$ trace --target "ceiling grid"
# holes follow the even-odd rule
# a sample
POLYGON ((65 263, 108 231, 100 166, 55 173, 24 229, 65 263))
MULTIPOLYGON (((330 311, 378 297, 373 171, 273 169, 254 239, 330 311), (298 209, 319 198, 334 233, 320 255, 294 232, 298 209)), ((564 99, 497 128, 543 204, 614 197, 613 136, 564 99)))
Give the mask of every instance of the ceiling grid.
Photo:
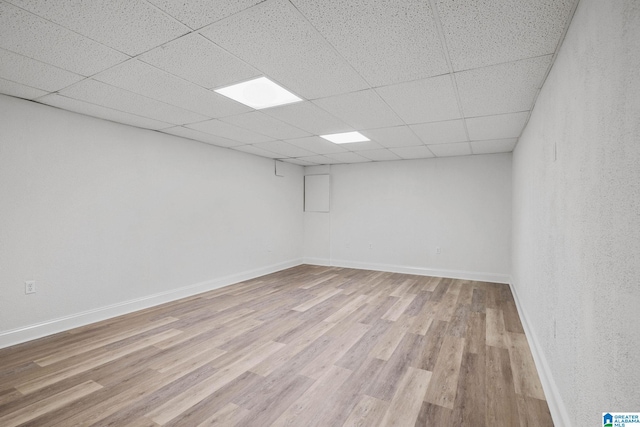
POLYGON ((335 164, 512 152, 528 119, 538 93, 552 65, 578 0, 353 0, 216 0, 114 0, 76 1, 0 0, 0 93, 99 118, 300 165, 335 164), (229 99, 213 90, 264 76, 304 99, 300 102, 257 110, 229 99), (320 135, 358 131, 371 141, 337 145, 323 139, 320 135))

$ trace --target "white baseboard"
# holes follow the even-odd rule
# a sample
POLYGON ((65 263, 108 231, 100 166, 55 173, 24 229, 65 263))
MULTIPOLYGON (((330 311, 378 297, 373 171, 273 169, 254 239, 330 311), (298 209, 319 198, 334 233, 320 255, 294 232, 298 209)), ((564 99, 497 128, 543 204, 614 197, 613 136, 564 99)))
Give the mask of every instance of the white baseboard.
POLYGON ((302 259, 297 259, 268 266, 198 283, 175 289, 86 311, 24 327, 2 332, 0 332, 0 348, 7 347, 93 323, 155 306, 244 281, 302 264, 302 259))
POLYGON ((303 263, 305 264, 323 266, 332 266, 331 261, 331 260, 323 258, 304 257, 306 258, 303 258, 303 263))
POLYGON ((441 277, 456 279, 480 281, 509 284, 509 275, 505 274, 463 271, 455 270, 447 270, 405 266, 369 263, 352 261, 318 258, 304 258, 303 261, 307 264, 348 268, 361 269, 428 276, 441 277))
POLYGON ((516 289, 511 278, 509 284, 527 339, 540 379, 554 424, 556 427, 571 427, 571 421, 566 407, 555 382, 543 351, 540 345, 536 335, 531 327, 526 314, 519 300, 516 289))

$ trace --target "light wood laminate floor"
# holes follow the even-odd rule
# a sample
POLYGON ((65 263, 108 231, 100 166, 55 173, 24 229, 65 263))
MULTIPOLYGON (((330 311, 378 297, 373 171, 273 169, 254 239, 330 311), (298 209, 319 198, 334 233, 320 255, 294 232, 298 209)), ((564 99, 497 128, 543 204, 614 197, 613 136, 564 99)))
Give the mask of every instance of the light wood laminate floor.
POLYGON ((552 421, 510 290, 507 285, 370 271, 303 265, 259 278, 20 345, 0 350, 0 426, 233 426, 551 426, 552 421))

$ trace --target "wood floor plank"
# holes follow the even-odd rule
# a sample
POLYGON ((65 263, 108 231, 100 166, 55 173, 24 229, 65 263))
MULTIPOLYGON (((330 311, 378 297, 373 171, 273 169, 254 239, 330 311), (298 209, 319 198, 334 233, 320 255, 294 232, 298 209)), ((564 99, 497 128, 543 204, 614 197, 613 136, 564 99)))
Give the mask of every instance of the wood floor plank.
POLYGON ((400 297, 398 301, 391 307, 389 309, 381 318, 392 321, 397 321, 415 298, 417 296, 414 294, 408 294, 400 297))
POLYGON ((453 426, 452 419, 454 410, 446 408, 424 401, 414 427, 437 426, 453 426))
POLYGON ((335 393, 327 398, 324 402, 321 409, 322 417, 318 417, 310 422, 309 427, 328 426, 342 426, 364 394, 364 391, 367 387, 371 378, 375 378, 380 371, 384 364, 382 360, 371 358, 360 365, 335 393))
POLYGON ((486 353, 486 379, 485 383, 486 405, 486 426, 514 426, 520 423, 516 397, 510 363, 508 350, 502 348, 487 346, 486 353))
POLYGON ((385 426, 407 426, 414 425, 421 409, 424 397, 432 376, 431 372, 409 367, 400 382, 398 390, 390 404, 381 424, 385 426))
POLYGON ((301 370, 300 374, 314 379, 318 379, 335 363, 340 359, 351 349, 353 345, 361 339, 370 328, 370 326, 357 323, 343 334, 333 339, 330 345, 301 370))
POLYGON ((502 348, 506 349, 508 346, 508 340, 504 323, 502 310, 497 309, 487 308, 486 311, 486 344, 490 346, 502 348))
POLYGON ((553 424, 510 289, 502 284, 333 267, 303 265, 5 349, 0 349, 0 425, 40 426, 171 427, 218 425, 258 426, 283 425, 325 426, 462 425, 548 426, 553 424))
POLYGON ((267 358, 251 369, 251 371, 262 376, 266 376, 272 373, 280 367, 284 365, 299 353, 313 343, 317 339, 335 326, 335 324, 324 322, 319 322, 305 334, 287 345, 277 352, 267 358))
POLYGON ((514 381, 515 393, 541 400, 545 399, 544 392, 536 370, 534 361, 525 335, 520 333, 508 333, 509 349, 509 355, 514 381))
POLYGON ((486 407, 485 396, 485 376, 480 374, 484 372, 485 367, 484 354, 480 355, 468 351, 464 353, 459 377, 457 394, 451 418, 452 425, 473 425, 477 427, 481 427, 485 426, 485 411, 486 407))
POLYGON ((393 398, 398 386, 406 371, 413 365, 420 355, 422 343, 421 337, 417 335, 406 333, 395 350, 392 356, 383 366, 376 378, 372 379, 369 386, 366 390, 366 394, 379 399, 389 401, 393 398))
POLYGON ((445 335, 448 326, 447 322, 436 320, 430 324, 430 326, 424 337, 423 342, 422 351, 418 359, 414 362, 413 366, 417 368, 430 371, 434 371, 435 367, 445 335))
POLYGON ((330 291, 309 300, 293 308, 293 310, 300 311, 305 311, 315 306, 332 297, 337 294, 341 293, 343 289, 335 288, 330 290, 330 291))
POLYGON ((351 375, 352 371, 333 365, 304 393, 276 419, 272 425, 273 427, 302 426, 307 425, 314 419, 323 415, 318 412, 321 407, 321 402, 328 396, 333 394, 346 380, 351 375))
POLYGON ((150 323, 146 325, 108 335, 100 339, 94 339, 88 342, 84 341, 68 346, 63 349, 55 351, 53 354, 34 360, 34 362, 41 366, 47 366, 57 362, 79 354, 85 353, 89 351, 139 334, 156 328, 165 325, 178 321, 178 318, 168 317, 150 323))
POLYGON ((162 425, 178 416, 187 409, 197 403, 229 382, 244 372, 250 369, 264 359, 284 346, 283 344, 272 342, 267 342, 254 352, 222 369, 203 382, 175 397, 160 407, 145 415, 160 425, 162 425))
POLYGON ((43 415, 52 410, 65 405, 74 400, 78 399, 102 388, 102 386, 92 381, 88 381, 74 387, 21 409, 4 416, 0 417, 0 425, 7 427, 14 427, 43 415))
POLYGON ((466 334, 468 351, 475 354, 484 354, 486 342, 486 324, 485 320, 486 316, 484 313, 472 311, 469 315, 468 320, 468 325, 466 334))
POLYGON ((405 316, 393 324, 386 333, 380 339, 370 353, 370 356, 384 360, 388 360, 394 352, 405 335, 409 330, 412 325, 409 317, 405 316))
MULTIPOLYGON (((231 381, 198 403, 189 408, 178 417, 165 424, 166 427, 177 427, 197 425, 206 421, 229 404, 237 405, 234 400, 252 390, 263 381, 263 377, 248 371, 247 371, 231 381)), ((246 416, 249 412, 243 408, 243 412, 246 416)))
POLYGON ((432 380, 425 396, 425 401, 451 409, 453 409, 457 391, 458 381, 464 348, 464 339, 449 336, 445 336, 433 372, 432 380))
POLYGON ((145 347, 150 346, 166 338, 180 334, 181 331, 172 329, 141 341, 110 352, 108 354, 88 359, 83 363, 72 366, 66 369, 49 374, 42 377, 31 380, 16 386, 17 389, 24 394, 28 394, 69 377, 104 364, 145 347))
POLYGON ((517 395, 518 410, 520 417, 520 427, 553 427, 554 425, 546 401, 525 396, 517 395))
POLYGON ((343 425, 343 427, 373 427, 381 425, 381 423, 388 408, 389 402, 384 401, 364 394, 343 425))
POLYGON ((241 420, 248 415, 249 411, 232 403, 229 403, 224 407, 209 418, 198 425, 198 427, 222 426, 228 426, 230 427, 240 425, 241 420))

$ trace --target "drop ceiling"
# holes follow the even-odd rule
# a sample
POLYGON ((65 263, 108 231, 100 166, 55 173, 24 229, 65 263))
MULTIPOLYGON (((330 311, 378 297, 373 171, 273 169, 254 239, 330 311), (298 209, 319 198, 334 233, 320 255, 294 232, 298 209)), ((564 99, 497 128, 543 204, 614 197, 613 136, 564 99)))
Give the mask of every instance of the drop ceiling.
POLYGON ((495 153, 513 151, 574 11, 577 0, 263 0, 91 0, 0 0, 0 93, 116 122, 301 165, 333 164, 495 153), (258 111, 216 93, 215 89, 264 75, 304 99, 300 102, 258 111), (371 141, 337 145, 322 139, 318 135, 358 131, 371 141))

